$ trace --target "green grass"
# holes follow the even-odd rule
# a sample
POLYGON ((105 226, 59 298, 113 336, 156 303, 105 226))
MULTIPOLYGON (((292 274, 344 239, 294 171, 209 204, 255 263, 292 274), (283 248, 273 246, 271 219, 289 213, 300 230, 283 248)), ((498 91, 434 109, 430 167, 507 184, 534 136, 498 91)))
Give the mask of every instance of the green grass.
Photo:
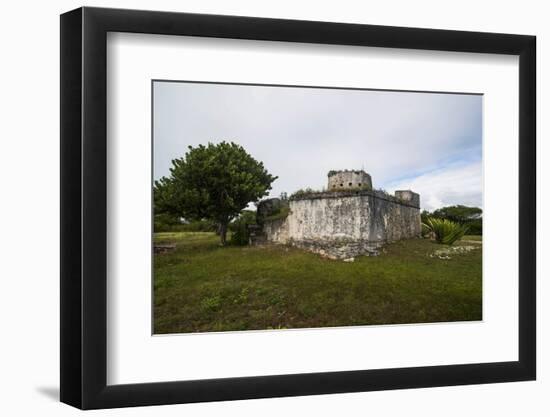
POLYGON ((156 242, 177 243, 176 252, 155 256, 154 277, 154 333, 169 333, 322 327, 379 324, 482 320, 482 276, 481 247, 445 260, 429 256, 436 250, 449 247, 422 238, 392 243, 378 257, 359 257, 352 263, 324 259, 315 254, 283 246, 252 247, 218 246, 219 238, 212 233, 160 233, 155 236, 156 242))

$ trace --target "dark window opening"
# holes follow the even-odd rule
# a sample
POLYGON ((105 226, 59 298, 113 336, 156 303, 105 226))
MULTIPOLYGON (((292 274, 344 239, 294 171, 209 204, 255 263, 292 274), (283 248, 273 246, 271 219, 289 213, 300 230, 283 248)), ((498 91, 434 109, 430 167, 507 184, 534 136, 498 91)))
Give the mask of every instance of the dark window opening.
POLYGON ((343 183, 341 183, 340 186, 343 187, 343 183))
POLYGON ((358 183, 359 188, 361 185, 361 183, 358 183))
POLYGON ((349 182, 349 186, 352 186, 352 182, 349 182))

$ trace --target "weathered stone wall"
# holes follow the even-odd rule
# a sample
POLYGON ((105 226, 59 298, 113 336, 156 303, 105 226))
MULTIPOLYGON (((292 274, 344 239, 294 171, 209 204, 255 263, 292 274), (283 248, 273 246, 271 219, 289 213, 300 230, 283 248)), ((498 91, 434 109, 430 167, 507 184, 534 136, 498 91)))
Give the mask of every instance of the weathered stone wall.
POLYGON ((289 243, 293 246, 313 252, 330 259, 347 259, 362 255, 377 255, 382 243, 376 243, 365 240, 332 239, 334 240, 290 240, 289 243))
POLYGON ((348 258, 364 254, 373 254, 384 243, 419 236, 421 232, 419 201, 418 194, 407 191, 393 196, 377 191, 361 190, 363 191, 324 192, 291 199, 289 216, 284 219, 265 223, 263 228, 268 242, 287 243, 336 259, 348 258))
POLYGON ((400 191, 395 191, 395 197, 401 201, 402 202, 412 205, 416 207, 420 207, 420 198, 419 194, 415 193, 410 190, 398 190, 400 191))
POLYGON ((289 233, 289 229, 288 216, 287 218, 270 221, 265 221, 263 228, 266 238, 268 242, 285 244, 289 242, 290 238, 289 233))

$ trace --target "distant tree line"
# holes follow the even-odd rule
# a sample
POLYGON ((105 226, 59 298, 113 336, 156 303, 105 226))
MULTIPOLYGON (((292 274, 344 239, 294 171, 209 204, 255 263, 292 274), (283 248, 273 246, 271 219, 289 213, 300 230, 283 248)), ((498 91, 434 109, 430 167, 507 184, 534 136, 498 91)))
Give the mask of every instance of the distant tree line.
POLYGON ((453 206, 448 206, 440 208, 431 212, 424 210, 421 213, 421 219, 423 223, 427 223, 429 218, 446 219, 469 227, 467 234, 476 235, 482 235, 482 209, 477 207, 472 207, 461 205, 455 205, 453 206))

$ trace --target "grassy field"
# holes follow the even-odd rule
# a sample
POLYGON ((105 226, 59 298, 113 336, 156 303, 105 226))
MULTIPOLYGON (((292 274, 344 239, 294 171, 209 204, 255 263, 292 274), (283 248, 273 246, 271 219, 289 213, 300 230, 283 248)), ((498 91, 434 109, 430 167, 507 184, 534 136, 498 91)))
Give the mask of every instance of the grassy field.
POLYGON ((352 263, 322 259, 318 255, 282 246, 253 247, 219 246, 219 238, 212 233, 157 233, 154 241, 177 244, 175 252, 155 256, 154 277, 154 333, 172 333, 341 326, 358 325, 482 320, 482 259, 481 242, 475 244, 469 235, 453 246, 469 245, 469 251, 460 251, 442 259, 433 253, 449 248, 424 239, 414 239, 390 244, 378 257, 359 257, 352 263))

